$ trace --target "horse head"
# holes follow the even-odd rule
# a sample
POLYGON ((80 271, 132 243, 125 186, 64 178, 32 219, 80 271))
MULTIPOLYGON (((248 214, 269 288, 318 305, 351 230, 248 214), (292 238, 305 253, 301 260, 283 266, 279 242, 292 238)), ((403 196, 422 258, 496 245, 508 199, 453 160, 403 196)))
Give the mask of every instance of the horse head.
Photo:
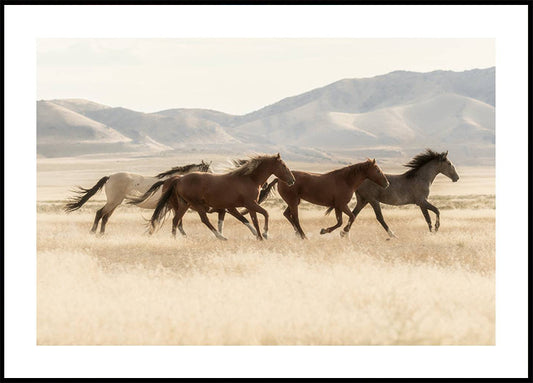
POLYGON ((451 161, 447 158, 448 152, 447 150, 446 152, 444 152, 440 153, 439 160, 439 172, 451 179, 453 182, 457 182, 459 180, 459 176, 456 171, 455 167, 451 161))
POLYGON ((295 177, 287 166, 281 158, 280 153, 277 153, 277 155, 273 156, 273 164, 272 173, 281 180, 291 186, 295 183, 295 177))
POLYGON ((372 181, 384 188, 386 188, 390 185, 388 180, 380 168, 376 163, 375 159, 369 160, 371 159, 367 159, 368 167, 367 173, 367 177, 372 181))

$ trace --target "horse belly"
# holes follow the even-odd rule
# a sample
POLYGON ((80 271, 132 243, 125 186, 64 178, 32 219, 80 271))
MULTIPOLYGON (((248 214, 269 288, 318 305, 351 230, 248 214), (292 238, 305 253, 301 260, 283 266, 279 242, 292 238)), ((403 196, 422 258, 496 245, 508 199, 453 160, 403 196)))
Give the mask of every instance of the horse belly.
POLYGON ((397 205, 395 206, 410 204, 415 202, 412 196, 412 193, 407 189, 392 188, 390 191, 389 188, 377 191, 377 197, 376 199, 380 202, 391 205, 397 205))
POLYGON ((302 187, 300 191, 300 198, 311 203, 322 206, 334 206, 336 198, 335 194, 335 190, 330 189, 321 187, 321 185, 316 182, 306 187, 302 187))

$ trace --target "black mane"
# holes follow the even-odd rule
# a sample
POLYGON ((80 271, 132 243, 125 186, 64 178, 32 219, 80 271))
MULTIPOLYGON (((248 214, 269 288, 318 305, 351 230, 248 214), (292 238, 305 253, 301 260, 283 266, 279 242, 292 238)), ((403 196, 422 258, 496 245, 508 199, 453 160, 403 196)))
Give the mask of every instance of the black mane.
POLYGON ((193 168, 197 167, 200 168, 204 168, 209 165, 207 164, 203 161, 199 164, 191 164, 182 166, 178 166, 174 167, 169 170, 168 171, 157 174, 155 177, 160 179, 177 173, 179 174, 183 174, 188 172, 193 168))
POLYGON ((440 160, 444 160, 447 154, 446 152, 440 153, 434 151, 430 149, 426 149, 426 151, 417 155, 410 160, 407 164, 403 165, 411 169, 407 171, 403 174, 408 178, 413 177, 421 167, 425 165, 431 161, 436 159, 440 160))

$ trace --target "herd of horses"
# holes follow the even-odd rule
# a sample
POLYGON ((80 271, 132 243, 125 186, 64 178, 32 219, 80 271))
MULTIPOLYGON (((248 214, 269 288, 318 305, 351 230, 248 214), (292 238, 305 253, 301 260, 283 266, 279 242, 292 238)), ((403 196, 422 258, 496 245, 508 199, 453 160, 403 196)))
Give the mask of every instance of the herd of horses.
POLYGON ((175 167, 154 177, 148 177, 131 173, 116 173, 102 178, 90 189, 80 187, 64 207, 67 212, 77 210, 104 186, 107 199, 106 204, 97 211, 91 231, 96 232, 101 219, 100 233, 104 234, 107 221, 114 211, 125 199, 131 204, 154 211, 149 223, 150 235, 171 210, 174 214, 172 225, 172 233, 175 237, 177 228, 182 235, 186 235, 181 220, 188 209, 194 209, 199 215, 201 220, 218 239, 226 240, 222 233, 225 214, 229 213, 249 228, 253 235, 260 240, 268 237, 269 214, 260 204, 267 198, 276 184, 280 197, 288 204, 283 213, 299 237, 306 238, 299 219, 298 206, 302 200, 328 208, 326 214, 334 210, 336 217, 336 225, 321 229, 320 234, 329 233, 343 225, 342 213, 348 216, 348 223, 340 232, 341 236, 347 235, 358 214, 367 204, 371 205, 379 222, 391 238, 396 236, 383 219, 380 203, 399 205, 418 204, 431 232, 432 224, 428 209, 436 214, 434 229, 436 232, 440 225, 440 214, 438 209, 427 201, 431 185, 438 174, 443 174, 456 183, 459 177, 452 162, 447 158, 448 152, 439 153, 427 148, 404 165, 409 168, 405 173, 395 175, 383 173, 374 159, 347 166, 322 174, 289 169, 279 154, 254 156, 247 159, 234 160, 232 170, 217 175, 211 171, 211 163, 204 162, 175 167), (207 213, 218 213, 218 228, 213 227, 207 213), (355 191, 357 202, 355 208, 351 211, 348 205, 355 191), (264 216, 263 232, 260 229, 257 214, 264 216), (253 225, 244 217, 245 213, 250 215, 253 225), (272 182, 267 182, 271 176, 276 177, 272 182))

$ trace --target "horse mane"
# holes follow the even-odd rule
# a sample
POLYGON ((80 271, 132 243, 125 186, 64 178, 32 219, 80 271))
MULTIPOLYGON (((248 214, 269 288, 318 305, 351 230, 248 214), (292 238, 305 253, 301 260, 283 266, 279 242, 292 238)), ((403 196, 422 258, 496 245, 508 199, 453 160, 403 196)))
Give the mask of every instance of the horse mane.
POLYGON ((339 173, 347 171, 351 171, 358 172, 365 169, 371 165, 371 161, 365 161, 358 163, 349 165, 342 168, 336 169, 329 172, 327 174, 339 173))
POLYGON ((252 173, 263 161, 270 159, 274 159, 277 155, 256 155, 249 158, 250 159, 246 159, 232 160, 232 161, 237 168, 226 173, 232 175, 248 175, 252 173))
POLYGON ((169 170, 168 171, 157 174, 155 177, 160 179, 169 176, 173 175, 177 173, 182 174, 189 172, 192 168, 196 167, 200 167, 203 165, 208 165, 202 160, 203 161, 199 164, 190 164, 182 166, 178 166, 174 167, 169 170))
POLYGON ((419 154, 412 158, 408 163, 403 165, 403 166, 411 168, 403 174, 408 178, 414 177, 418 170, 423 166, 432 161, 436 159, 441 160, 446 158, 446 152, 440 153, 436 152, 428 148, 426 151, 419 154))

